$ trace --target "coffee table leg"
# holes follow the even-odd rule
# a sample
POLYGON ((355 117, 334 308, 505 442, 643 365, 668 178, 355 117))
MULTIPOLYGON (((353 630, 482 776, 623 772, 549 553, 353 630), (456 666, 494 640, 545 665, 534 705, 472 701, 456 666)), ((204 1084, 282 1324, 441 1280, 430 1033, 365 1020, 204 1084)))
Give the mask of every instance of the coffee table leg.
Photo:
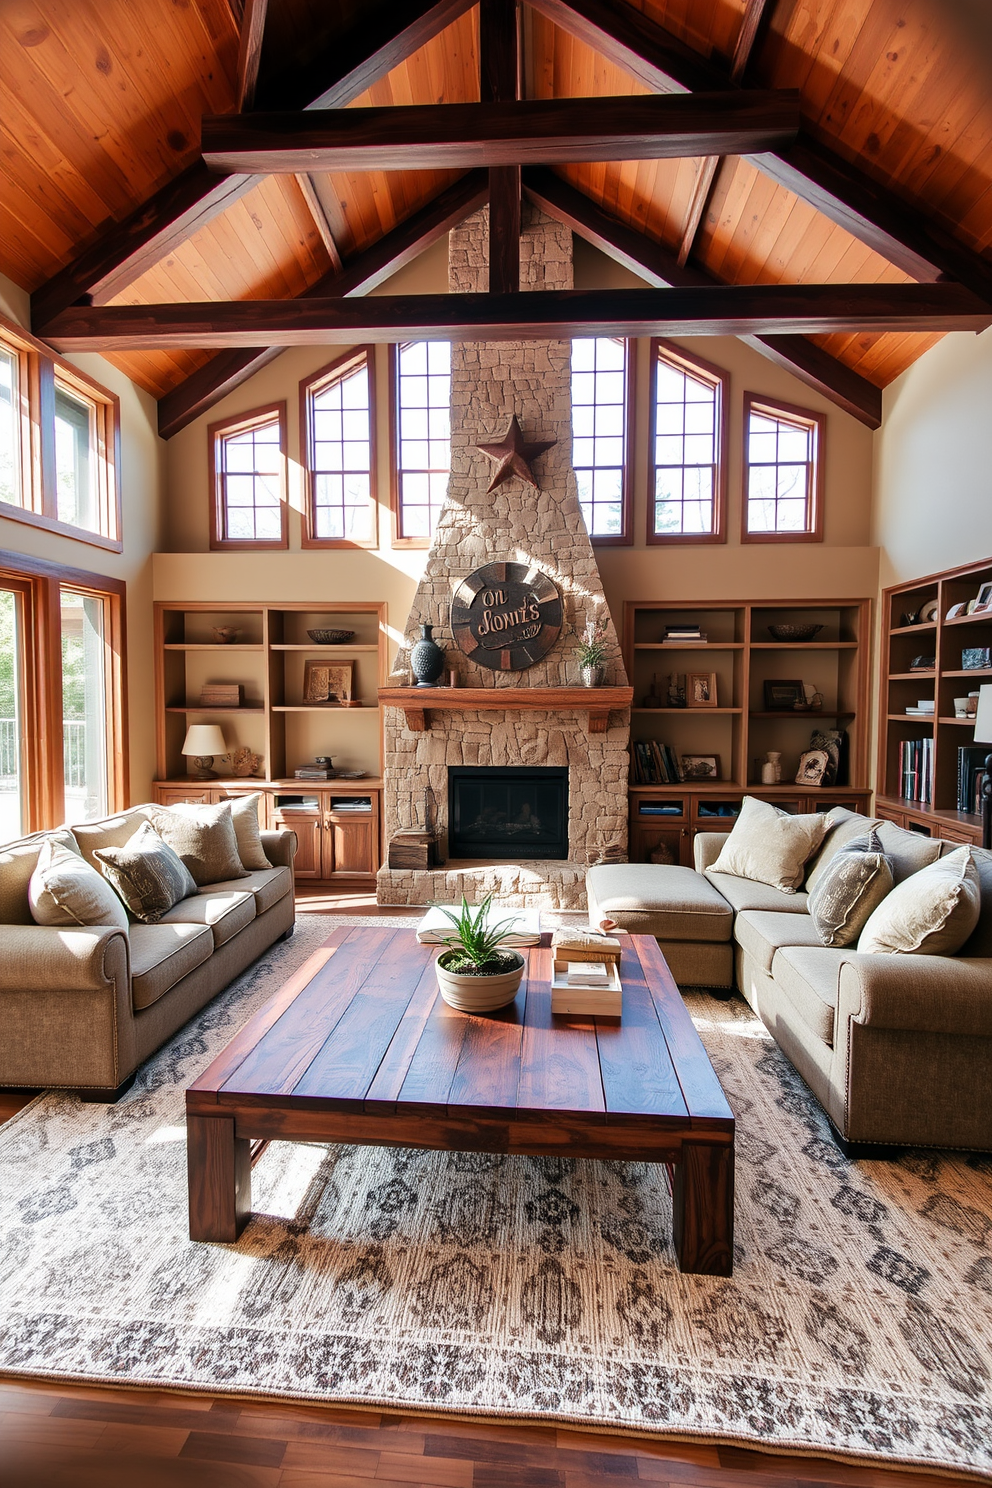
POLYGON ((234 1242, 249 1218, 251 1209, 251 1169, 249 1140, 235 1137, 235 1120, 225 1117, 205 1117, 188 1113, 187 1118, 187 1152, 190 1238, 195 1241, 234 1242))
POLYGON ((681 1160, 673 1169, 673 1225, 675 1248, 682 1272, 720 1276, 731 1276, 733 1267, 734 1149, 732 1143, 711 1143, 699 1141, 683 1141, 681 1160))

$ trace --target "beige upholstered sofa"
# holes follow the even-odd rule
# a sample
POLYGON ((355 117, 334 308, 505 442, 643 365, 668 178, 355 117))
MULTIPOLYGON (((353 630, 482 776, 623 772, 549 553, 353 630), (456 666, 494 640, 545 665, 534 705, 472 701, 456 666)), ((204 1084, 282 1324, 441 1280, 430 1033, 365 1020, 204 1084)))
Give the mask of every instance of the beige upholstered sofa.
MULTIPOLYGON (((291 934, 296 920, 293 886, 294 833, 285 831, 261 833, 265 854, 273 866, 204 889, 175 905, 157 924, 132 923, 128 931, 115 927, 52 927, 33 923, 27 888, 47 832, 0 847, 0 1086, 72 1088, 88 1099, 113 1100, 133 1081, 135 1070, 183 1024, 274 942, 291 934)), ((57 829, 56 837, 92 863, 96 848, 123 846, 155 808, 140 806, 103 821, 57 829)))
MULTIPOLYGON (((843 841, 866 828, 868 819, 835 809, 831 829, 807 867, 803 890, 790 894, 760 883, 711 871, 726 839, 723 834, 699 834, 694 843, 696 869, 631 864, 590 868, 587 881, 592 919, 612 918, 625 929, 657 934, 679 984, 725 986, 732 979, 821 1103, 846 1148, 861 1143, 992 1150, 992 852, 974 852, 982 888, 979 924, 958 955, 866 954, 821 946, 806 908, 809 886, 843 841)), ((886 821, 875 823, 897 883, 961 844, 922 837, 886 821)))

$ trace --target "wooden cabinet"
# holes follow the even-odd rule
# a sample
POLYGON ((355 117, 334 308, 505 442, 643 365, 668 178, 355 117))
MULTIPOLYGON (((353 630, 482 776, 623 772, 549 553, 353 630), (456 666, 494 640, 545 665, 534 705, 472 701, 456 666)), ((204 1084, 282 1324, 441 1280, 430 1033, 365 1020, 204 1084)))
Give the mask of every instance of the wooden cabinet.
MULTIPOLYGON (((693 866, 693 839, 698 832, 730 832, 739 813, 744 794, 683 792, 678 796, 668 797, 656 788, 641 787, 630 791, 629 858, 635 862, 653 861, 693 866)), ((868 815, 872 793, 868 790, 806 794, 780 787, 748 789, 747 794, 769 801, 780 809, 796 814, 815 813, 839 806, 868 815)))

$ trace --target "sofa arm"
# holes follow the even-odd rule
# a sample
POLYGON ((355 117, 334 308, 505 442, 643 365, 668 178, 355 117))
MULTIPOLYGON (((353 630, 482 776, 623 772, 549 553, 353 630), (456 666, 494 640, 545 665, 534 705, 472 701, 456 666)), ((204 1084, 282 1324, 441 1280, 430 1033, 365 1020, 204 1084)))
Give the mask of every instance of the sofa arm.
POLYGON ((272 866, 285 866, 292 870, 298 843, 296 833, 288 828, 271 831, 262 831, 260 835, 264 853, 272 866))
POLYGON ((129 940, 120 927, 57 927, 34 925, 6 924, 0 928, 0 942, 3 952, 0 962, 0 992, 98 991, 116 984, 126 986, 129 982, 129 940))
POLYGON ((911 1032, 950 1034, 973 1037, 992 1037, 992 959, 908 954, 851 954, 840 966, 838 1002, 838 1029, 846 1028, 848 1020, 871 1027, 911 1032))
POLYGON ((702 872, 711 866, 717 859, 727 839, 727 832, 701 832, 696 834, 693 841, 694 865, 697 871, 702 872))

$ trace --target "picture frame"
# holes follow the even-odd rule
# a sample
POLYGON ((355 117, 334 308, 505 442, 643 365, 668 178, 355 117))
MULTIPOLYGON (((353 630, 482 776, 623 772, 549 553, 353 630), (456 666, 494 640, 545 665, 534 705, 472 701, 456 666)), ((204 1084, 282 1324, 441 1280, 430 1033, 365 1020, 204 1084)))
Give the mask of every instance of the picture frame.
POLYGON ((983 612, 992 608, 992 580, 981 585, 978 592, 975 613, 983 612))
POLYGON ((806 693, 804 683, 800 680, 767 679, 764 683, 764 694, 765 710, 769 712, 792 711, 797 707, 806 708, 806 693))
POLYGON ((680 774, 683 782, 691 782, 720 779, 720 757, 713 755, 684 754, 679 757, 680 774))
POLYGON ((797 773, 795 779, 797 784, 813 787, 823 785, 831 763, 829 751, 822 749, 811 749, 801 754, 797 773))
POLYGON ((967 602, 960 602, 951 606, 948 610, 945 616, 945 620, 949 620, 961 617, 965 615, 967 611, 967 602))
POLYGON ((309 660, 304 662, 303 693, 303 703, 309 705, 342 706, 351 703, 353 692, 354 661, 329 663, 309 660))
POLYGON ((686 674, 686 708, 716 708, 718 704, 717 674, 713 673, 686 674))

